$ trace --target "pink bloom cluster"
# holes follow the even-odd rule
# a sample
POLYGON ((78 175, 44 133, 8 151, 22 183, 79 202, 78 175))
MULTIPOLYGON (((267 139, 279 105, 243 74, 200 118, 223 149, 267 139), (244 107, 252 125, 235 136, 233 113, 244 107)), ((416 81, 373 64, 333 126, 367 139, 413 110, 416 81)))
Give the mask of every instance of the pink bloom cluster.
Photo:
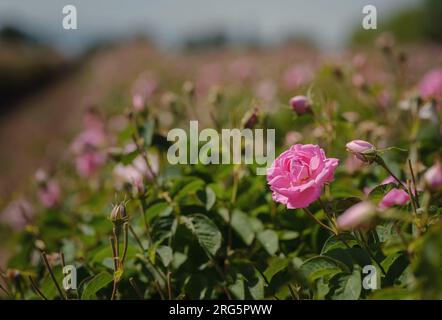
POLYGON ((438 99, 442 99, 442 68, 438 68, 440 69, 435 69, 428 72, 422 79, 419 84, 419 91, 422 98, 427 99, 431 98, 438 99))
POLYGON ((75 162, 77 171, 79 175, 86 178, 93 176, 98 169, 105 163, 105 155, 100 148, 104 145, 106 138, 104 127, 104 123, 93 109, 87 111, 83 119, 85 127, 84 131, 78 135, 72 144, 71 148, 76 157, 75 162))
POLYGON ((268 183, 273 193, 273 199, 277 202, 284 204, 290 209, 295 208, 305 208, 320 197, 324 184, 332 181, 334 172, 338 164, 338 159, 332 158, 327 158, 323 150, 319 146, 310 144, 304 145, 300 144, 296 144, 284 152, 274 160, 272 167, 268 169, 267 176, 268 183))

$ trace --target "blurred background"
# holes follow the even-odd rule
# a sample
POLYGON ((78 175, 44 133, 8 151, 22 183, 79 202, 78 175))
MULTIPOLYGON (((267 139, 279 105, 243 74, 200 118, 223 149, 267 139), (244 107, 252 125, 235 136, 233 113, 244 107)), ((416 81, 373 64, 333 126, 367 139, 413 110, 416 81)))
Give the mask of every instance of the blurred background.
POLYGON ((438 0, 312 0, 308 1, 292 0, 267 1, 263 0, 222 1, 194 0, 134 0, 122 2, 115 0, 71 0, 66 2, 57 0, 0 0, 0 212, 32 186, 33 175, 37 168, 55 163, 68 156, 64 150, 81 126, 81 115, 90 104, 108 108, 125 107, 130 100, 131 84, 143 70, 152 69, 168 74, 188 63, 199 59, 208 65, 230 55, 240 56, 245 52, 273 56, 266 61, 271 64, 277 57, 291 59, 297 54, 300 62, 313 56, 336 55, 349 51, 372 47, 376 37, 386 30, 393 33, 399 43, 424 46, 430 50, 427 56, 434 57, 442 39, 442 1, 438 0), (363 30, 361 26, 363 5, 375 5, 378 13, 378 30, 363 30), (62 25, 62 7, 68 4, 76 5, 79 30, 63 30, 62 25))

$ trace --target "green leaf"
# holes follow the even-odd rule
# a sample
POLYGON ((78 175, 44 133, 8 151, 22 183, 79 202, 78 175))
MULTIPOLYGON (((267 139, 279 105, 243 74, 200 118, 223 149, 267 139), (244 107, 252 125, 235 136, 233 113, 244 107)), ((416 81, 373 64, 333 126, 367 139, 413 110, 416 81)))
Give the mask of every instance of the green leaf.
POLYGON ((369 196, 373 201, 377 203, 381 201, 385 195, 387 193, 391 190, 396 187, 396 184, 392 183, 388 183, 388 184, 379 185, 374 188, 373 189, 369 194, 369 196))
POLYGON ((84 290, 81 297, 82 300, 91 300, 96 298, 96 293, 103 288, 113 281, 113 276, 109 273, 105 271, 102 272, 95 276, 85 284, 84 290))
POLYGON ((353 271, 350 275, 342 274, 338 275, 331 280, 332 291, 333 291, 331 298, 334 300, 355 300, 359 298, 362 288, 361 271, 359 266, 355 264, 353 271))
POLYGON ((172 262, 173 258, 173 252, 171 247, 167 246, 160 246, 156 251, 160 257, 165 267, 168 267, 171 262, 172 262))
POLYGON ((208 211, 212 208, 216 201, 216 195, 212 188, 208 186, 207 186, 205 190, 206 194, 206 202, 205 206, 207 211, 208 211))
POLYGON ((358 244, 357 240, 356 240, 352 234, 348 233, 342 233, 338 235, 340 236, 333 235, 328 238, 325 243, 321 251, 321 254, 324 254, 329 251, 337 249, 347 249, 348 247, 352 247, 358 244))
POLYGON ((244 242, 245 244, 250 245, 251 245, 255 237, 255 234, 252 227, 247 215, 243 212, 239 210, 234 210, 232 214, 232 218, 231 225, 232 227, 244 242))
POLYGON ((305 276, 308 280, 313 281, 319 278, 324 277, 330 277, 339 273, 343 271, 349 271, 347 266, 341 262, 334 259, 330 257, 324 256, 316 256, 305 261, 301 266, 301 270, 305 276))
POLYGON ((202 214, 197 214, 186 217, 182 217, 186 225, 196 237, 199 243, 203 249, 214 257, 221 246, 222 238, 221 233, 215 223, 210 219, 206 216, 202 214))
POLYGON ((270 283, 273 277, 278 273, 283 270, 287 267, 289 263, 289 259, 283 259, 275 257, 276 258, 271 259, 269 265, 263 274, 267 281, 270 283))
POLYGON ((262 244, 265 249, 270 255, 274 255, 278 250, 279 247, 278 236, 276 232, 272 230, 266 230, 259 233, 258 233, 257 237, 258 241, 262 244))
POLYGON ((165 202, 161 202, 153 205, 146 210, 145 214, 146 220, 147 222, 151 222, 155 217, 160 216, 166 216, 172 213, 173 211, 173 207, 167 203, 165 202))
POLYGON ((141 130, 141 135, 144 139, 145 146, 147 147, 151 146, 155 128, 155 122, 153 119, 149 119, 144 125, 141 130))

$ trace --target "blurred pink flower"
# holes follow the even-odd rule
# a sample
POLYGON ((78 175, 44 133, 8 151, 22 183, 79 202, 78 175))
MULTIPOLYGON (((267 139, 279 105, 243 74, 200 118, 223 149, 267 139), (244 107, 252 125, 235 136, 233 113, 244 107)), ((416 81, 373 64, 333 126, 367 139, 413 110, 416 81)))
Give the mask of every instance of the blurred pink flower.
POLYGON ((38 194, 41 203, 47 208, 51 208, 55 207, 59 204, 61 195, 61 193, 59 185, 55 180, 50 180, 40 186, 38 194))
POLYGON ((135 192, 142 193, 144 189, 144 181, 149 181, 153 179, 153 175, 157 174, 159 169, 158 157, 149 153, 148 158, 150 166, 153 172, 150 171, 148 167, 144 158, 140 155, 135 158, 131 164, 127 165, 117 164, 114 168, 113 173, 114 183, 116 188, 120 190, 126 185, 130 185, 134 187, 133 191, 135 192))
POLYGON ((302 134, 296 131, 290 131, 289 133, 288 131, 285 137, 285 143, 287 146, 291 146, 301 141, 302 139, 302 134))
POLYGON ((132 98, 132 103, 134 110, 138 111, 142 111, 145 107, 145 98, 143 95, 139 93, 135 93, 132 98))
POLYGON ((383 90, 378 94, 377 98, 379 105, 380 106, 385 109, 389 107, 391 104, 392 100, 391 95, 388 90, 383 90))
POLYGON ((248 80, 252 77, 253 73, 254 66, 251 60, 252 59, 250 59, 246 57, 242 57, 235 60, 230 64, 229 69, 235 79, 239 81, 244 81, 248 80))
POLYGON ((298 115, 302 115, 308 112, 311 112, 311 104, 308 98, 305 96, 299 95, 301 96, 296 96, 290 99, 290 104, 292 108, 293 111, 298 115))
POLYGON ((366 82, 365 78, 362 74, 358 73, 359 74, 355 74, 352 78, 352 82, 355 87, 360 88, 364 86, 366 82))
POLYGON ((255 93, 257 97, 267 103, 268 103, 272 102, 275 98, 277 93, 277 88, 274 82, 270 80, 262 80, 256 85, 255 89, 255 93))
POLYGON ((14 230, 18 231, 23 229, 31 220, 34 216, 35 212, 31 204, 27 200, 23 199, 18 199, 8 204, 8 205, 0 214, 0 222, 5 224, 9 226, 14 230))
POLYGON ((442 165, 440 161, 437 161, 434 165, 427 170, 424 176, 424 179, 426 184, 430 189, 435 190, 440 189, 442 186, 442 165))
POLYGON ((376 206, 372 202, 366 201, 357 203, 348 209, 341 215, 337 218, 337 225, 340 230, 348 230, 360 227, 364 227, 369 223, 372 218, 376 216, 376 206))
POLYGON ((351 154, 346 159, 344 165, 345 169, 349 174, 353 174, 361 170, 365 167, 364 162, 357 158, 355 155, 351 154))
POLYGON ((286 89, 290 90, 294 90, 298 88, 305 83, 310 82, 313 78, 313 71, 310 67, 303 65, 297 65, 292 67, 285 72, 283 76, 283 84, 286 89))
POLYGON ((146 102, 155 94, 158 89, 158 83, 157 78, 151 71, 146 71, 141 74, 137 79, 132 87, 132 91, 133 105, 136 110, 140 110, 144 108, 146 102))
POLYGON ((442 68, 434 69, 425 74, 419 84, 419 91, 422 98, 426 99, 433 98, 438 99, 442 99, 442 68))
POLYGON ((383 197, 383 198, 379 204, 379 208, 381 209, 385 209, 396 205, 403 205, 407 204, 410 200, 410 198, 407 192, 402 189, 395 188, 391 190, 383 197))
POLYGON ((276 158, 271 167, 267 172, 267 181, 273 193, 273 199, 277 202, 284 204, 290 209, 295 208, 304 208, 320 197, 324 184, 332 181, 334 172, 338 164, 338 159, 332 158, 326 158, 324 151, 319 146, 310 144, 304 145, 300 144, 296 144, 276 158))
POLYGON ((105 155, 101 153, 94 150, 89 150, 91 151, 86 151, 78 155, 75 160, 76 166, 77 171, 79 175, 83 177, 88 178, 94 175, 97 171, 104 164, 106 159, 105 155))

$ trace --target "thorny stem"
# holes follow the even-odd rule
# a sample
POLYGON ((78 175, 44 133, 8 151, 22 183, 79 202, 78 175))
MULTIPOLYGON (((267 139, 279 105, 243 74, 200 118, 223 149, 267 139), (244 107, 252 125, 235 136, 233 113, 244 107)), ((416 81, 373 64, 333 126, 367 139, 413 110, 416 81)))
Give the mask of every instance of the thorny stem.
POLYGON ((126 258, 128 246, 128 222, 125 222, 123 226, 123 251, 121 261, 121 263, 123 266, 126 258))
POLYGON ((421 228, 416 205, 415 200, 411 191, 410 182, 410 180, 407 180, 407 184, 408 188, 407 191, 410 198, 413 209, 413 216, 416 224, 417 230, 420 234, 421 228))
POLYGON ((135 232, 132 226, 130 225, 128 225, 130 231, 135 239, 143 254, 144 254, 145 250, 143 245, 137 234, 135 232))
POLYGON ((398 183, 404 190, 407 190, 407 186, 405 186, 403 182, 394 174, 386 164, 384 160, 380 157, 378 156, 375 161, 385 169, 398 183))
POLYGON ((48 300, 48 299, 38 287, 31 276, 27 277, 29 278, 31 285, 31 286, 36 293, 44 300, 48 300))
POLYGON ((119 257, 119 240, 118 233, 119 233, 116 227, 114 227, 113 230, 113 235, 115 243, 116 257, 119 257))
POLYGON ((307 207, 302 209, 305 211, 303 212, 307 213, 308 216, 322 227, 327 230, 331 232, 336 235, 337 233, 337 232, 322 222, 317 218, 314 215, 307 207))
POLYGON ((113 256, 114 266, 113 288, 111 298, 111 300, 114 300, 116 295, 118 283, 118 279, 116 277, 116 273, 119 269, 119 256, 117 250, 116 244, 117 240, 115 239, 115 235, 113 235, 110 239, 113 256))
POLYGON ((67 298, 66 296, 59 285, 55 276, 47 258, 47 254, 44 252, 42 252, 41 255, 47 270, 49 272, 50 276, 56 287, 62 299, 67 300, 67 298))
POLYGON ((116 253, 116 251, 114 239, 113 237, 110 237, 110 242, 112 251, 114 266, 114 271, 115 273, 118 268, 118 257, 116 253))
POLYGON ((64 269, 66 265, 65 261, 65 257, 63 252, 60 252, 60 257, 63 270, 64 269))
POLYGON ((408 161, 410 172, 412 177, 413 189, 414 189, 413 192, 415 200, 417 207, 420 207, 418 195, 417 191, 416 182, 415 176, 411 161, 409 158, 408 161))

